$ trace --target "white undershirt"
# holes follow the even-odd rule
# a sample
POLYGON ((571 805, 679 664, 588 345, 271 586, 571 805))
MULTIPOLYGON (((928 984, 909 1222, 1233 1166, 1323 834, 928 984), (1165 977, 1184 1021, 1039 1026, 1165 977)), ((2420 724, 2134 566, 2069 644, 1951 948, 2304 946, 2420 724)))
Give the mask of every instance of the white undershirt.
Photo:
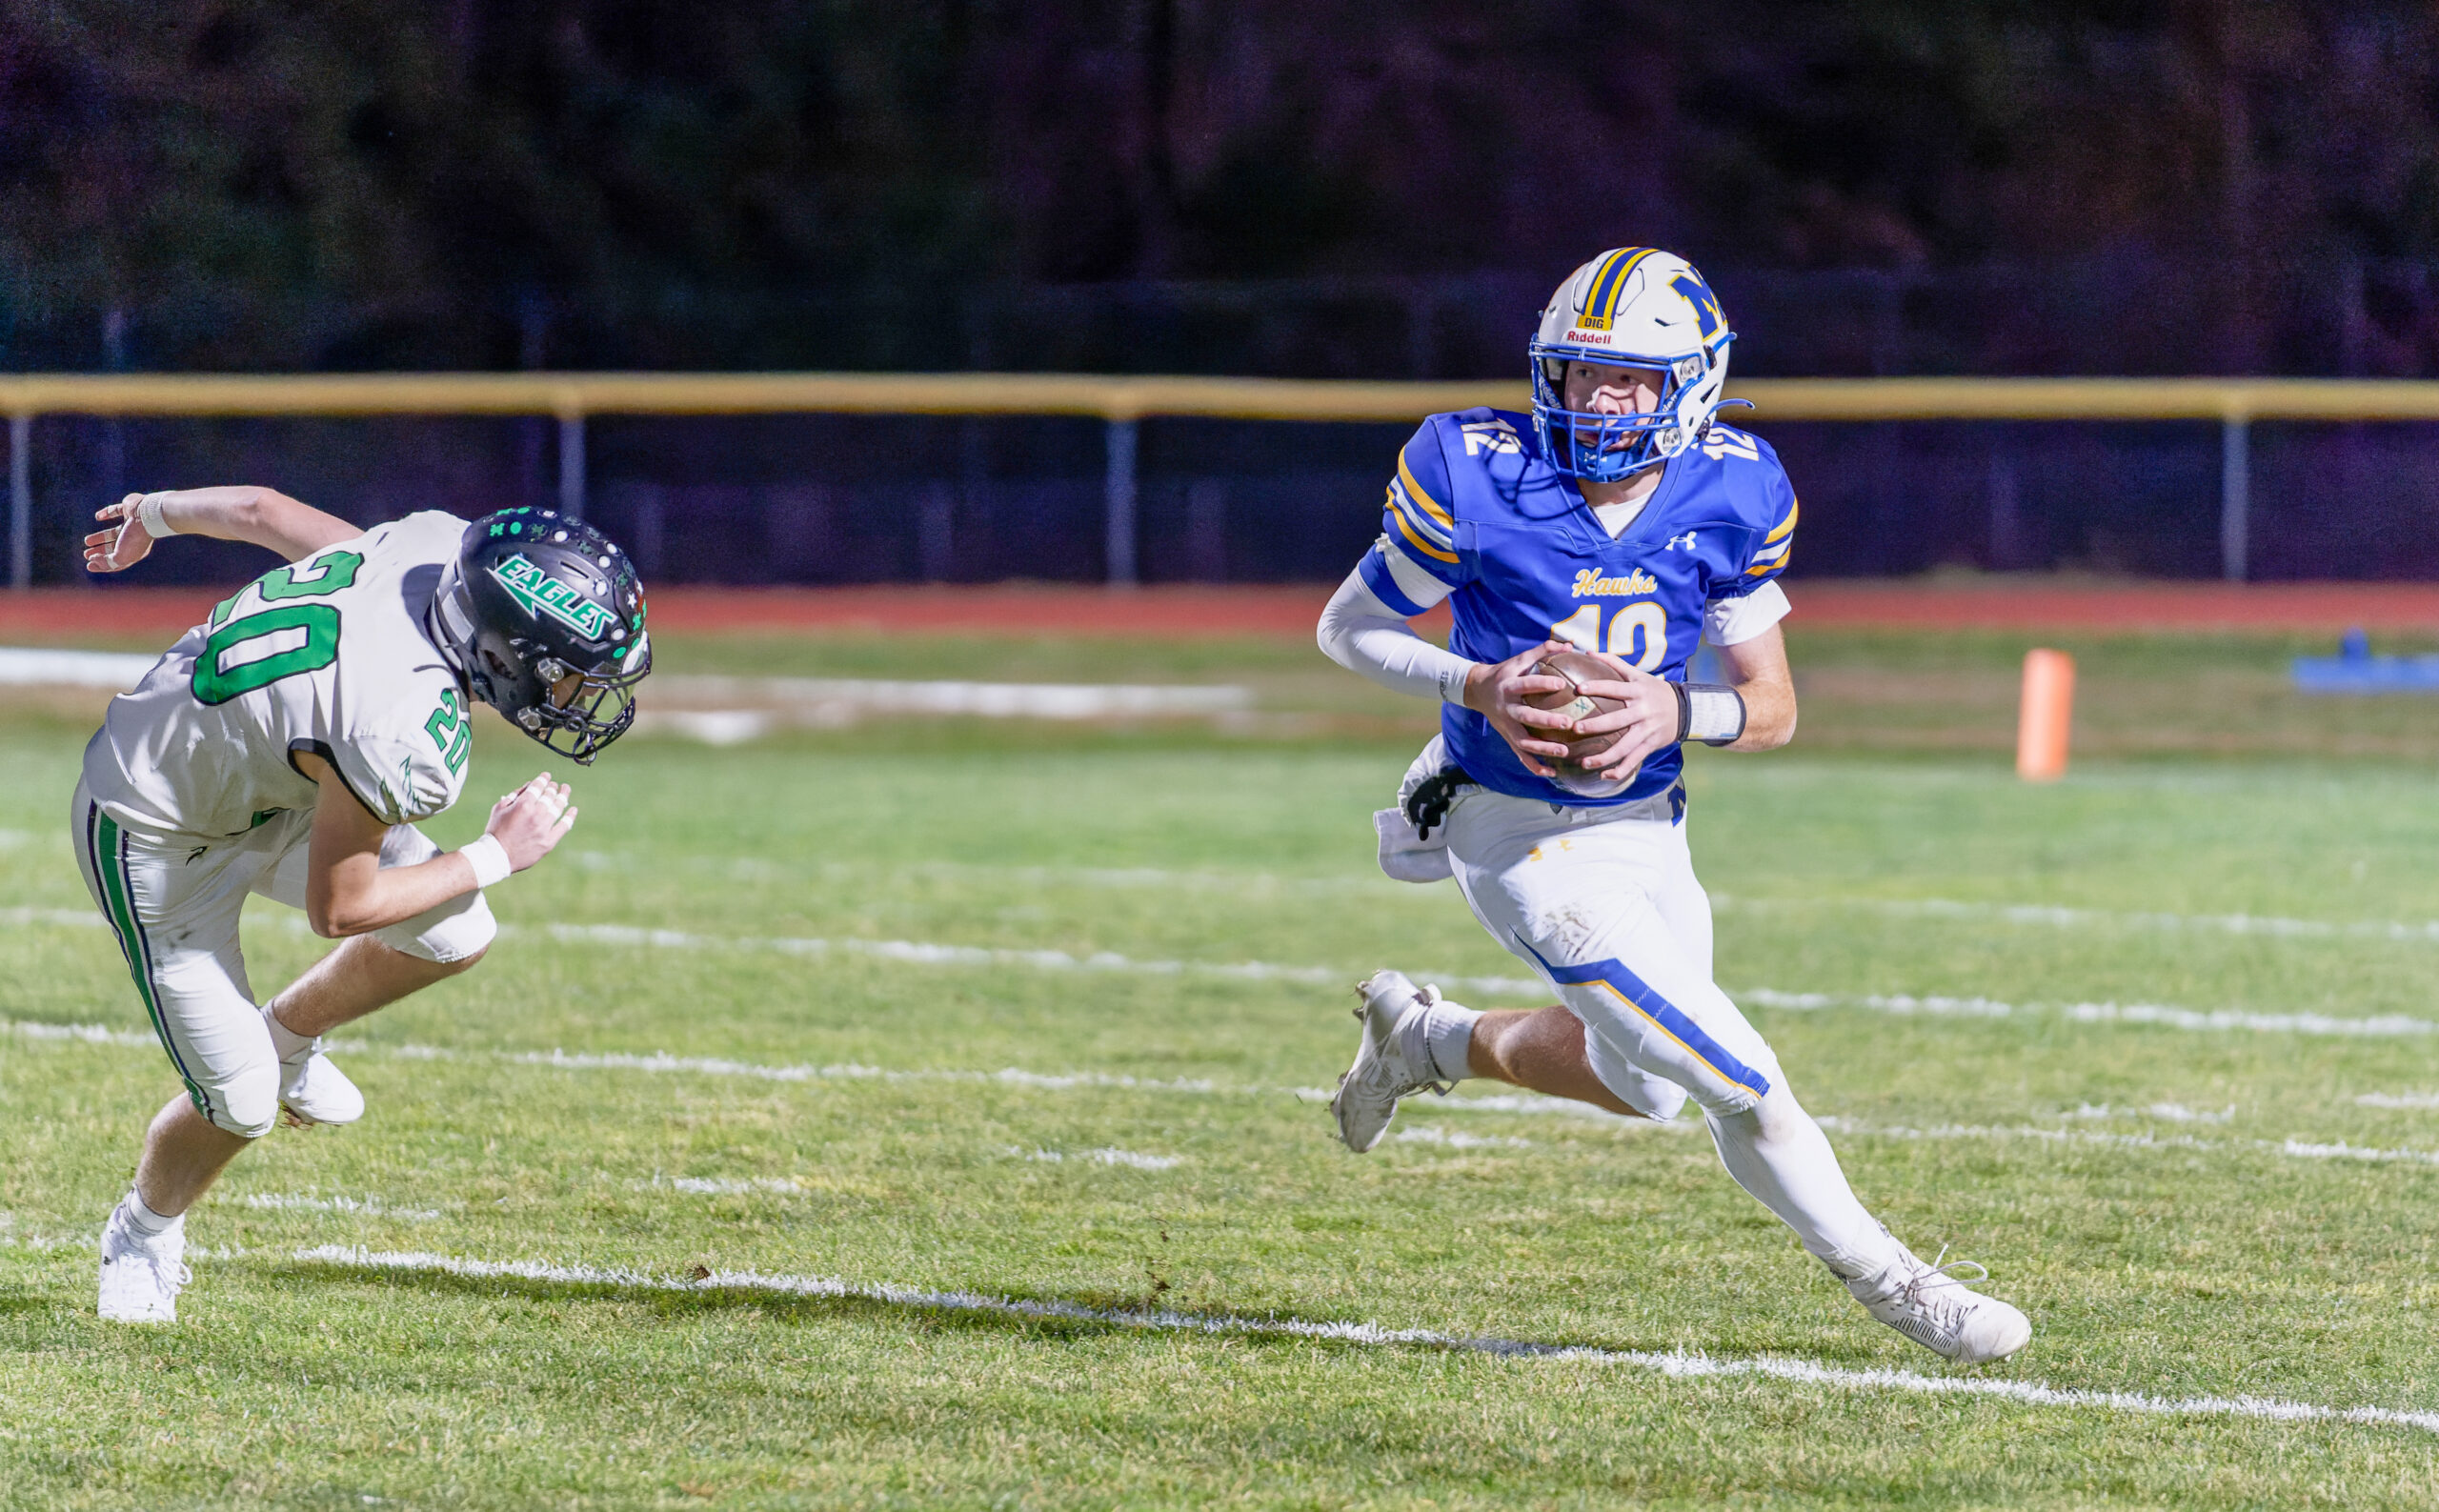
POLYGON ((1601 524, 1611 538, 1615 539, 1640 515, 1651 495, 1646 494, 1643 497, 1629 502, 1591 506, 1601 524))

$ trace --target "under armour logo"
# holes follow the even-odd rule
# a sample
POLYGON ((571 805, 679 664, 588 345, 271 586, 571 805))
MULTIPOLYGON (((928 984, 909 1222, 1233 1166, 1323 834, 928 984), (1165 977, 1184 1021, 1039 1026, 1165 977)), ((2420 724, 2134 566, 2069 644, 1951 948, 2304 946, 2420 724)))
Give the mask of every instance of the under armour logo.
POLYGON ((1696 550, 1697 534, 1690 532, 1683 534, 1670 536, 1663 546, 1663 550, 1674 550, 1683 549, 1690 554, 1696 550))

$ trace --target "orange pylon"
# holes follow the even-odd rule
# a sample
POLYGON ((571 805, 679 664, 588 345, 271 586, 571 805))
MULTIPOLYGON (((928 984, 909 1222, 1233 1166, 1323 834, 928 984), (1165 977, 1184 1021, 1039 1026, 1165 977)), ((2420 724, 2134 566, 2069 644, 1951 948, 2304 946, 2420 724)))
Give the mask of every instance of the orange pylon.
POLYGON ((2073 658, 2067 653, 2047 649, 2028 650, 2024 666, 2021 700, 2017 765, 2018 776, 2028 781, 2055 781, 2064 776, 2067 766, 2075 673, 2073 658))

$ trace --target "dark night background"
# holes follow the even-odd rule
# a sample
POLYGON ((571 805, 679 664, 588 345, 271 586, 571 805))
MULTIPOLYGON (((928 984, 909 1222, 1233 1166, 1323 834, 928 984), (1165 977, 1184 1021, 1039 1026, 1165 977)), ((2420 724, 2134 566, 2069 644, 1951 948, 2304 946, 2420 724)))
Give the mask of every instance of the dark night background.
MULTIPOLYGON (((1519 375, 1532 312, 1573 264, 1612 244, 1659 243, 1693 257, 1726 299, 1740 374, 2238 373, 2424 375, 2439 337, 2439 9, 2400 5, 2020 3, 1199 3, 1196 0, 935 4, 233 3, 0 0, 0 370, 1039 369, 1388 377, 1519 375)), ((595 422, 591 507, 663 576, 803 581, 1098 575, 1099 430, 1087 422, 808 419, 595 422)), ((2218 436, 2211 426, 1781 425, 1761 416, 1808 503, 1799 572, 1894 573, 1942 564, 2215 575, 2218 436)), ((432 503, 468 512, 553 491, 542 421, 110 423, 58 416, 36 427, 42 577, 64 578, 71 507, 124 488, 246 474, 369 518, 432 503)), ((1368 536, 1395 427, 1145 425, 1142 561, 1148 577, 1335 578, 1368 536)), ((2262 577, 2434 575, 2439 553, 2422 527, 2439 473, 2427 427, 2256 426, 2254 568, 2262 577)))

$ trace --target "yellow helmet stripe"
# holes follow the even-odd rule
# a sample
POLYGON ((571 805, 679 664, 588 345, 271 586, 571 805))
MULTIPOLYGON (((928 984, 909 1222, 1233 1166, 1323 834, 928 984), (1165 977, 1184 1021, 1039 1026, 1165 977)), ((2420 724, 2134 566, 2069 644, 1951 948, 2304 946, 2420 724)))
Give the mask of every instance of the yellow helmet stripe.
POLYGON ((1597 272, 1585 299, 1583 314, 1605 322, 1612 317, 1625 278, 1639 262, 1652 253, 1653 248, 1627 248, 1608 253, 1602 268, 1597 272))

